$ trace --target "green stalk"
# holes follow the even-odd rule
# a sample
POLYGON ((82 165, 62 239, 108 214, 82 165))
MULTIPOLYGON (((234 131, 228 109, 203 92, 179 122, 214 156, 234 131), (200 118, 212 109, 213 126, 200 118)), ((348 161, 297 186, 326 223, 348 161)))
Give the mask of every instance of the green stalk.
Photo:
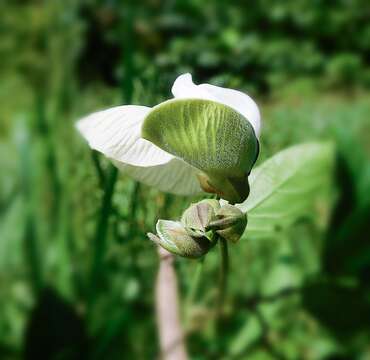
POLYGON ((118 173, 117 169, 111 164, 105 185, 103 200, 96 232, 92 248, 94 252, 90 275, 90 294, 89 301, 91 302, 93 299, 100 282, 103 269, 103 260, 106 250, 106 240, 108 229, 109 216, 111 212, 112 200, 118 173))
POLYGON ((189 292, 185 301, 185 311, 187 322, 189 318, 191 308, 195 301, 199 288, 201 277, 204 267, 204 263, 205 257, 203 257, 197 262, 195 272, 194 270, 193 278, 189 292))
POLYGON ((219 240, 220 247, 221 265, 220 270, 219 287, 218 310, 218 314, 222 314, 223 308, 225 301, 227 290, 227 281, 229 269, 229 264, 228 245, 226 240, 220 237, 219 240))
POLYGON ((30 281, 34 295, 37 295, 43 286, 43 266, 37 233, 35 215, 37 203, 32 191, 33 185, 31 176, 32 172, 30 167, 32 163, 30 153, 32 149, 27 126, 27 129, 22 129, 24 137, 19 145, 21 186, 23 194, 25 209, 24 213, 25 219, 25 226, 23 236, 25 260, 29 273, 30 281))

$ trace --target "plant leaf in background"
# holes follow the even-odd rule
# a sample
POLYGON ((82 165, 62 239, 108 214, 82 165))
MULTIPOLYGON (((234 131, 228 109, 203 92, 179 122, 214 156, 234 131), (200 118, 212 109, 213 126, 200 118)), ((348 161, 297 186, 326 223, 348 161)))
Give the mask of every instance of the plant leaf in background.
POLYGON ((338 150, 338 160, 336 166, 336 176, 339 192, 328 229, 323 254, 323 267, 327 273, 337 276, 354 276, 367 284, 370 267, 369 261, 370 257, 370 245, 368 240, 370 228, 369 220, 370 216, 370 157, 365 147, 366 143, 358 142, 359 134, 366 133, 366 129, 361 128, 356 122, 354 129, 344 129, 340 128, 335 130, 338 150))
MULTIPOLYGON (((250 236, 268 236, 275 232, 286 228, 302 216, 312 216, 316 206, 325 204, 323 197, 327 198, 331 191, 331 182, 334 165, 334 149, 332 143, 307 143, 288 148, 280 152, 252 171, 250 178, 251 191, 247 201, 237 206, 243 211, 248 213, 248 222, 246 234, 250 236)), ((321 211, 326 211, 322 207, 321 211)))
POLYGON ((201 184, 204 190, 217 193, 223 198, 231 202, 241 202, 249 193, 247 177, 258 156, 258 142, 251 123, 238 112, 231 108, 220 103, 208 100, 198 99, 182 99, 168 101, 157 106, 146 116, 142 129, 142 136, 167 152, 180 158, 203 172, 201 176, 201 184))

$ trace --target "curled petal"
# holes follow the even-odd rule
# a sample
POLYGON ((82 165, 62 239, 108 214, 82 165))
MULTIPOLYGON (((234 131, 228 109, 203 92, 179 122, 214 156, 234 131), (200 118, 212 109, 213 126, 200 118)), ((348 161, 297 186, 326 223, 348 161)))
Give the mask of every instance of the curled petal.
POLYGON ((193 83, 191 73, 187 73, 177 77, 172 87, 171 91, 175 98, 197 98, 216 101, 216 98, 205 89, 203 89, 193 83))
POLYGON ((152 109, 144 106, 124 105, 126 106, 118 106, 94 113, 77 122, 76 126, 79 131, 88 142, 90 147, 101 152, 108 157, 123 163, 138 166, 154 166, 167 163, 175 157, 164 151, 150 142, 141 138, 141 128, 144 118, 152 109))
POLYGON ((260 133, 261 122, 260 117, 260 113, 257 105, 251 97, 244 93, 236 90, 216 86, 207 84, 203 84, 197 85, 193 83, 191 74, 187 73, 179 76, 175 81, 172 88, 172 92, 175 98, 197 98, 210 100, 219 102, 232 108, 244 116, 252 125, 256 135, 258 137, 260 133))

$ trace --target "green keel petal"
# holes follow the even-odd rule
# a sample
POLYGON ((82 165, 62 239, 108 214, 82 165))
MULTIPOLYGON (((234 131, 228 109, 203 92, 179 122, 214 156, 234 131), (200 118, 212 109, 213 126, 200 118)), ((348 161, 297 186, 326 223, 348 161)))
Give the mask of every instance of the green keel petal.
POLYGON ((206 191, 215 192, 231 202, 242 202, 248 194, 248 183, 247 178, 258 155, 258 142, 251 124, 241 114, 229 107, 213 101, 198 99, 180 99, 165 102, 155 107, 145 118, 142 129, 142 137, 150 141, 162 149, 182 159, 203 172, 201 184, 206 191))

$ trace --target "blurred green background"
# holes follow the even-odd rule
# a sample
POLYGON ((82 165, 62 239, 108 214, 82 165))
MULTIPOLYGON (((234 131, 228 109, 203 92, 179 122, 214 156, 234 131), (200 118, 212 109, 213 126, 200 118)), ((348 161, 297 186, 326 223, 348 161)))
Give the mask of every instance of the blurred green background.
MULTIPOLYGON (((158 262, 155 248, 144 235, 152 230, 158 217, 177 218, 192 200, 166 195, 117 174, 103 157, 91 151, 75 130, 74 123, 81 116, 105 107, 121 104, 138 104, 151 106, 171 97, 170 86, 179 73, 191 72, 196 83, 205 82, 246 91, 256 100, 262 110, 263 126, 260 162, 287 146, 310 140, 334 140, 337 151, 337 173, 333 195, 324 198, 317 212, 300 220, 287 229, 276 228, 273 232, 259 236, 246 234, 239 244, 231 247, 231 269, 227 315, 223 320, 222 331, 217 331, 209 314, 212 309, 209 299, 216 290, 219 260, 217 252, 207 256, 199 290, 190 306, 182 307, 191 359, 370 359, 370 14, 370 4, 368 0, 206 1, 149 0, 145 1, 91 0, 2 0, 0 4, 0 333, 0 359, 155 359, 159 354, 154 312, 154 283, 158 262)), ((188 300, 196 265, 194 261, 178 259, 176 263, 182 299, 188 300)))

